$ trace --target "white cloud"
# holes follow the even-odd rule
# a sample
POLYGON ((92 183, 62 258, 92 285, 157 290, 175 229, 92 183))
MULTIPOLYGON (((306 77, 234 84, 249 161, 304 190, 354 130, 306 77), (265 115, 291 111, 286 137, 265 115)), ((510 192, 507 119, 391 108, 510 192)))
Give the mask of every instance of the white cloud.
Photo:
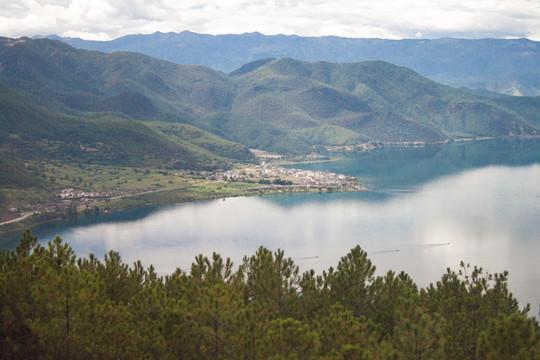
POLYGON ((191 30, 196 32, 215 34, 252 32, 256 31, 266 34, 295 34, 305 36, 334 35, 352 37, 413 38, 420 33, 424 39, 448 36, 469 38, 486 37, 526 37, 540 41, 540 2, 524 0, 457 0, 451 1, 429 0, 331 0, 212 0, 208 1, 194 0, 52 0, 0 0, 0 35, 13 37, 48 34, 106 40, 129 34, 191 30))

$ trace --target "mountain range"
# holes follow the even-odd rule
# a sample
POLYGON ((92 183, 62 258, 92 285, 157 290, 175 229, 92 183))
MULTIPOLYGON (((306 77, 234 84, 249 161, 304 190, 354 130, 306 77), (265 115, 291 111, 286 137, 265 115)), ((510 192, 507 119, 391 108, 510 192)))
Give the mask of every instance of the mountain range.
POLYGON ((287 58, 268 58, 245 64, 228 75, 202 65, 182 65, 158 59, 139 53, 118 51, 110 53, 78 49, 56 40, 22 38, 18 39, 0 38, 0 147, 4 153, 27 157, 56 158, 130 165, 178 168, 223 168, 239 161, 256 161, 248 148, 295 154, 323 151, 328 146, 356 145, 367 142, 443 142, 456 138, 484 136, 540 136, 540 97, 484 97, 430 80, 410 69, 381 61, 368 61, 352 63, 308 62, 287 58))
POLYGON ((520 96, 540 96, 540 43, 525 39, 479 39, 475 40, 446 38, 440 39, 412 39, 396 40, 331 37, 308 37, 280 35, 269 36, 257 33, 218 35, 199 34, 187 31, 179 33, 162 33, 130 35, 107 41, 89 41, 76 38, 62 38, 52 35, 51 38, 58 39, 78 48, 109 52, 121 50, 138 52, 175 63, 205 65, 217 70, 229 73, 246 63, 270 57, 275 58, 289 57, 310 62, 319 61, 346 63, 370 60, 382 60, 398 65, 408 67, 431 79, 448 85, 473 89, 484 89, 496 93, 520 96))

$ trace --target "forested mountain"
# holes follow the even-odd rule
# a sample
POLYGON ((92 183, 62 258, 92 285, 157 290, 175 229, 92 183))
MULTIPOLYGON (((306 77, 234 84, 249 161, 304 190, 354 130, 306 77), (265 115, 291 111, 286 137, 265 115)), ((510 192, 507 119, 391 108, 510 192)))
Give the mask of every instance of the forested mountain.
POLYGON ((245 65, 229 75, 201 66, 175 64, 136 53, 126 52, 105 53, 76 49, 61 42, 47 39, 2 39, 0 43, 0 107, 1 143, 4 150, 17 151, 28 156, 32 153, 85 160, 132 164, 157 164, 177 168, 223 167, 234 161, 254 161, 247 147, 286 153, 307 153, 330 145, 353 145, 365 142, 441 142, 457 137, 539 135, 540 123, 536 111, 540 98, 486 98, 434 82, 409 69, 380 61, 340 64, 321 62, 311 63, 287 58, 259 61, 245 65), (524 100, 528 106, 519 106, 524 100))
MULTIPOLYGON (((188 111, 198 112, 198 102, 191 102, 192 108, 186 110, 165 98, 175 96, 166 89, 161 89, 154 83, 161 81, 161 77, 152 78, 151 66, 162 64, 170 65, 147 57, 127 53, 108 55, 96 52, 80 51, 59 42, 1 39, 0 44, 0 124, 1 128, 0 141, 4 150, 17 153, 26 157, 47 157, 104 163, 144 166, 155 165, 177 168, 215 168, 239 161, 253 161, 253 156, 246 147, 223 139, 185 123, 192 115, 188 111), (158 120, 167 120, 174 123, 161 126, 158 120), (137 120, 155 120, 152 126, 137 120)), ((190 94, 189 89, 183 89, 183 94, 190 94)), ((164 72, 160 76, 167 77, 168 73, 164 72)), ((199 74, 204 77, 205 68, 199 74)))
POLYGON ((313 270, 300 273, 298 266, 279 249, 274 252, 262 247, 236 267, 229 260, 214 252, 210 257, 198 255, 188 271, 179 270, 165 276, 158 275, 152 266, 145 268, 139 261, 130 266, 124 263, 117 252, 111 251, 101 261, 94 256, 80 258, 58 237, 42 247, 27 230, 15 252, 0 251, 0 333, 1 355, 3 359, 370 359, 538 359, 540 355, 540 329, 537 322, 523 310, 508 289, 508 273, 490 274, 479 268, 462 264, 458 271, 448 270, 438 282, 421 290, 406 273, 389 271, 380 277, 375 275, 375 266, 358 245, 342 257, 336 267, 317 275, 313 270))
POLYGON ((481 88, 500 93, 511 95, 540 96, 540 43, 524 39, 482 39, 474 40, 445 38, 441 39, 417 39, 395 40, 346 38, 332 36, 322 37, 307 37, 278 35, 274 36, 266 36, 259 33, 249 33, 238 35, 206 35, 185 31, 180 33, 157 33, 145 35, 130 35, 109 41, 87 41, 75 38, 63 38, 53 37, 79 48, 90 49, 108 52, 119 50, 136 51, 150 56, 183 64, 201 64, 228 73, 246 63, 269 57, 277 58, 288 57, 306 61, 355 62, 370 60, 383 60, 394 64, 408 67, 429 78, 445 84, 458 87, 481 88))
MULTIPOLYGON (((360 63, 338 64, 322 62, 310 63, 286 58, 264 62, 260 67, 247 66, 250 71, 240 69, 232 74, 241 88, 230 111, 252 115, 290 128, 292 133, 310 143, 341 144, 369 140, 382 141, 440 141, 450 138, 464 136, 501 136, 513 134, 538 134, 537 128, 538 122, 532 117, 525 117, 517 113, 520 109, 516 106, 511 111, 492 100, 472 95, 455 88, 444 86, 423 77, 409 69, 378 61, 369 61, 360 63)), ((535 98, 530 102, 537 104, 540 99, 535 98)))

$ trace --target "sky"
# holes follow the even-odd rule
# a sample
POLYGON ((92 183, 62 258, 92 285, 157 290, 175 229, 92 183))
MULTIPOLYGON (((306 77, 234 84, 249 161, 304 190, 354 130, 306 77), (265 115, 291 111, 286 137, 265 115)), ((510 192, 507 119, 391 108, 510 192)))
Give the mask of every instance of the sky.
POLYGON ((307 36, 323 36, 330 35, 360 38, 385 38, 389 39, 454 37, 459 38, 527 38, 540 42, 540 0, 205 0, 0 0, 0 36, 13 37, 55 34, 64 37, 78 37, 89 40, 109 40, 131 34, 147 34, 157 32, 180 32, 185 30, 208 34, 237 34, 249 32, 258 32, 268 35, 281 34, 307 36))

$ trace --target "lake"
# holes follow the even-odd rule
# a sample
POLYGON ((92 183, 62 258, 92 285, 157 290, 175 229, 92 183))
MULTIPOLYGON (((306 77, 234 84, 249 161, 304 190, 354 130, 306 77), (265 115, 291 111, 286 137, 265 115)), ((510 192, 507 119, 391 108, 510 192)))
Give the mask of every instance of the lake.
POLYGON ((89 219, 80 219, 77 224, 58 224, 39 227, 32 230, 44 243, 58 234, 71 245, 79 256, 86 256, 91 252, 101 257, 110 249, 119 251, 125 262, 131 263, 139 259, 147 266, 153 264, 159 273, 166 274, 177 268, 188 270, 196 254, 211 255, 214 250, 230 258, 238 265, 244 255, 252 255, 261 244, 273 250, 281 247, 303 270, 314 269, 319 272, 337 264, 340 258, 358 243, 367 253, 381 275, 390 269, 397 272, 404 270, 422 287, 439 280, 448 267, 457 270, 461 260, 482 267, 490 272, 510 271, 509 287, 520 301, 521 307, 530 302, 532 308, 531 315, 539 314, 540 293, 540 140, 529 140, 464 142, 420 148, 385 148, 363 153, 344 153, 339 161, 298 165, 293 167, 335 172, 356 176, 370 191, 349 193, 320 193, 231 198, 128 211, 89 219))

